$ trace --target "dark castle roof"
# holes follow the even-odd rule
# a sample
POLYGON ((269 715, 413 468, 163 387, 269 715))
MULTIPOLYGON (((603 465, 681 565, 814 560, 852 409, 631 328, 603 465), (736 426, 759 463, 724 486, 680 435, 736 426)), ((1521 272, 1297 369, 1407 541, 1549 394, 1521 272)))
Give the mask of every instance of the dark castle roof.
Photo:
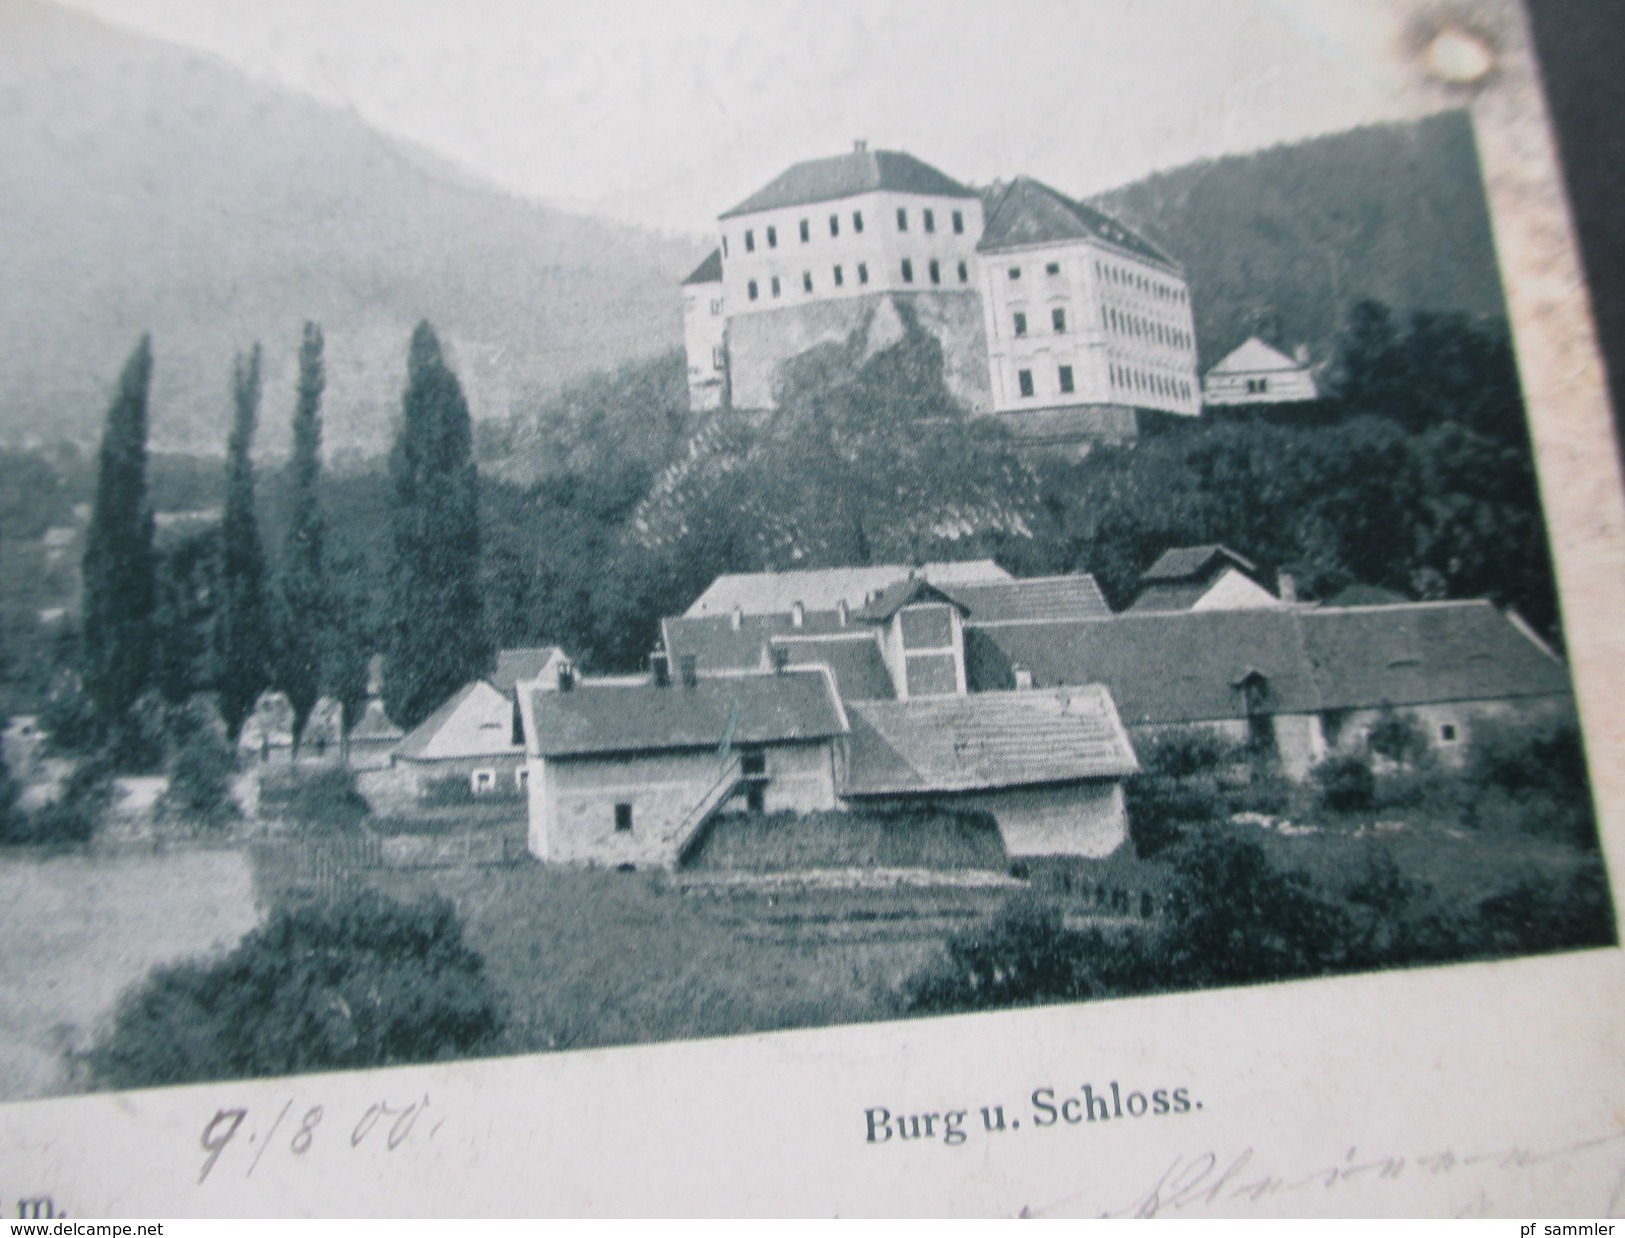
POLYGON ((977 193, 911 155, 902 152, 857 150, 840 156, 798 162, 754 194, 722 214, 722 218, 837 200, 874 191, 886 191, 944 197, 975 198, 977 193))
POLYGON ((1074 200, 1032 178, 1019 176, 991 201, 982 237, 977 246, 979 252, 1038 244, 1088 239, 1106 241, 1124 250, 1166 266, 1176 266, 1172 259, 1156 246, 1103 213, 1074 200))
POLYGON ((695 269, 692 273, 682 281, 683 286, 721 282, 723 278, 722 258, 720 248, 715 248, 695 269))

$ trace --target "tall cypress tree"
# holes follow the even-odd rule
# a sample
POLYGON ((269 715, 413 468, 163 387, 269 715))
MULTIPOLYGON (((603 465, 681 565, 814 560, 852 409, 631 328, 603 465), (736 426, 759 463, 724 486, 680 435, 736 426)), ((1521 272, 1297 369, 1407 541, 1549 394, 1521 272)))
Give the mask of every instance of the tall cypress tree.
POLYGON ((130 730, 129 710, 148 685, 152 653, 151 621, 154 603, 153 517, 148 504, 146 479, 149 393, 152 364, 150 336, 144 335, 124 367, 101 440, 97 482, 83 561, 83 681, 95 713, 94 729, 99 740, 120 745, 130 730))
POLYGON ((261 352, 257 343, 249 355, 236 357, 233 379, 234 418, 228 444, 225 504, 221 527, 219 594, 220 600, 216 632, 221 713, 233 738, 268 680, 270 648, 265 601, 265 561, 255 511, 255 487, 251 451, 261 395, 261 352))
POLYGON ((293 423, 293 449, 289 467, 290 496, 289 520, 282 548, 278 598, 278 685, 289 697, 301 727, 324 687, 323 665, 324 633, 331 627, 330 596, 324 566, 325 525, 317 491, 320 473, 321 403, 325 385, 324 340, 320 326, 306 322, 300 351, 298 391, 293 423))
POLYGON ((458 380, 444 360, 437 337, 426 321, 416 328, 410 346, 402 425, 390 458, 392 547, 389 577, 390 596, 383 695, 388 714, 402 727, 416 726, 462 684, 485 671, 491 653, 485 636, 477 578, 479 562, 478 477, 471 455, 472 435, 468 408, 458 380))

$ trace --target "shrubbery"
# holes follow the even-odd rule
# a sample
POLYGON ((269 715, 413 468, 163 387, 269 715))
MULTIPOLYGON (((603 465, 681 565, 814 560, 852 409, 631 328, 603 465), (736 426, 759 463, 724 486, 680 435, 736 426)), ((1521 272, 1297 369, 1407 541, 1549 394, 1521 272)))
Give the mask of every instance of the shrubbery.
POLYGON ((0 836, 0 843, 16 845, 70 846, 87 842, 94 836, 113 794, 112 765, 106 757, 97 755, 81 758, 65 782, 57 799, 29 814, 16 810, 10 815, 8 832, 0 836))
POLYGON ((330 768, 299 776, 289 787, 281 809, 283 815, 308 830, 319 832, 347 832, 355 830, 370 814, 370 805, 357 791, 354 774, 346 768, 330 768))
POLYGON ((1373 807, 1376 791, 1376 779, 1367 763, 1358 757, 1344 755, 1329 757, 1314 768, 1310 774, 1318 789, 1318 798, 1321 806, 1330 811, 1340 813, 1365 812, 1373 807))
POLYGON ((159 968, 121 1000, 111 1029, 86 1056, 93 1077, 103 1086, 123 1088, 365 1067, 466 1057, 492 1048, 504 1022, 497 993, 485 975, 482 958, 464 943, 461 921, 450 904, 438 898, 407 906, 368 890, 331 903, 281 908, 223 959, 159 968))

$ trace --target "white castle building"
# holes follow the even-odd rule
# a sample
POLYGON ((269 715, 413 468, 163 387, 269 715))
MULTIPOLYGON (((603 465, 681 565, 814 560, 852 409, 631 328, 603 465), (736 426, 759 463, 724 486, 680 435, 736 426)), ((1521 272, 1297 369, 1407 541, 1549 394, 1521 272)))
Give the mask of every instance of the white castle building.
POLYGON ((1108 217, 1026 176, 979 194, 905 152, 870 151, 860 142, 850 154, 798 163, 718 218, 718 246, 684 283, 684 315, 691 405, 697 412, 728 405, 745 410, 772 409, 782 364, 817 344, 847 340, 907 306, 911 320, 942 343, 947 386, 972 413, 997 415, 1026 444, 1065 447, 1093 439, 1133 437, 1140 412, 1195 416, 1202 408, 1189 291, 1181 267, 1154 245, 1108 217))

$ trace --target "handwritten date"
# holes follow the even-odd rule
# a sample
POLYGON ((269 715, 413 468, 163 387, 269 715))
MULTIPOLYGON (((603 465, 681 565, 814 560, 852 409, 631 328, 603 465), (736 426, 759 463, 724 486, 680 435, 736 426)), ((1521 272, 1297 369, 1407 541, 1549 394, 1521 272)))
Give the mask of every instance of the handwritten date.
POLYGON ((391 1153, 416 1137, 421 1140, 432 1139, 442 1122, 436 1120, 424 1130, 419 1124, 432 1104, 426 1093, 421 1099, 399 1107, 380 1100, 368 1106, 347 1130, 336 1135, 322 1131, 327 1109, 320 1103, 311 1104, 298 1111, 291 1126, 284 1131, 284 1125, 296 1111, 296 1098, 290 1097, 262 1134, 250 1120, 250 1111, 247 1107, 220 1108, 202 1128, 199 1144, 205 1155, 198 1179, 199 1186, 206 1180, 228 1149, 237 1144, 243 1151, 254 1150, 243 1174, 250 1177, 269 1148, 280 1147, 289 1155, 304 1158, 319 1142, 339 1140, 354 1151, 370 1141, 382 1145, 391 1153), (286 1140, 277 1139, 281 1130, 286 1140))

